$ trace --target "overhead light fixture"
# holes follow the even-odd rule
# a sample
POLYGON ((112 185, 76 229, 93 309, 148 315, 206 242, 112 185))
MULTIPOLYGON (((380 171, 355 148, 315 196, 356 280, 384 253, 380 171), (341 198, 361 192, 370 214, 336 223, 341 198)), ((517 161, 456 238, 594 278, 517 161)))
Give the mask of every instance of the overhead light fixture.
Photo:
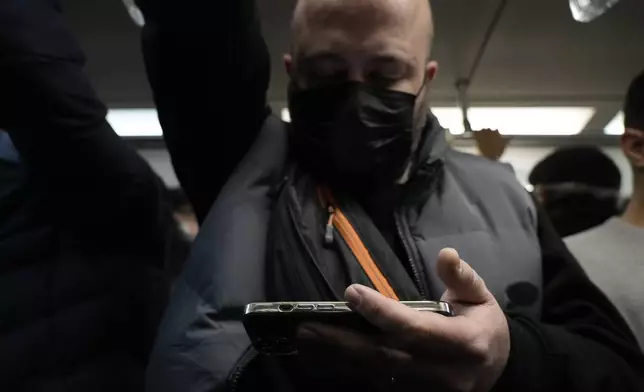
MULTIPOLYGON (((584 129, 595 113, 595 109, 591 107, 473 107, 468 110, 468 116, 472 129, 476 130, 485 129, 494 129, 505 135, 528 136, 562 136, 578 134, 584 129)), ((440 121, 442 126, 450 130, 452 134, 458 135, 464 132, 462 113, 459 108, 433 108, 432 110, 440 121)))
POLYGON ((618 136, 624 134, 624 113, 620 111, 610 122, 604 129, 604 135, 614 135, 618 136))
POLYGON ((158 120, 157 111, 154 109, 112 109, 108 111, 107 120, 118 135, 122 137, 160 137, 163 135, 161 127, 158 120))
MULTIPOLYGON (((464 127, 462 111, 460 108, 454 107, 431 107, 432 112, 437 118, 441 125, 443 127, 448 130, 451 134, 456 135, 460 135, 464 133, 464 127)), ((471 113, 471 107, 467 113, 471 113)), ((471 117, 470 120, 471 123, 471 117)))
MULTIPOLYGON (((469 120, 473 130, 486 129, 494 129, 505 135, 524 136, 562 136, 579 134, 587 125, 595 113, 595 109, 591 107, 471 107, 468 111, 469 120)), ((464 133, 462 110, 456 107, 432 107, 432 111, 443 127, 447 129, 454 135, 460 135, 464 133)), ((281 113, 282 120, 290 123, 290 115, 288 109, 284 108, 281 113)))

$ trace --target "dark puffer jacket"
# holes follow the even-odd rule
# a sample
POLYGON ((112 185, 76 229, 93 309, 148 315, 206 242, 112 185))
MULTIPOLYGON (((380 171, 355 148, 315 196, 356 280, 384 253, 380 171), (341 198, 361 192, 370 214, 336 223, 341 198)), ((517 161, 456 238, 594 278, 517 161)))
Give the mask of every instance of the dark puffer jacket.
POLYGON ((159 319, 167 301, 169 277, 166 272, 166 253, 173 240, 180 238, 164 199, 164 186, 138 154, 127 148, 105 121, 106 110, 95 95, 82 72, 83 56, 57 11, 46 1, 12 1, 0 1, 0 127, 8 131, 20 155, 18 159, 0 159, 0 391, 66 392, 73 391, 142 391, 144 371, 159 319))

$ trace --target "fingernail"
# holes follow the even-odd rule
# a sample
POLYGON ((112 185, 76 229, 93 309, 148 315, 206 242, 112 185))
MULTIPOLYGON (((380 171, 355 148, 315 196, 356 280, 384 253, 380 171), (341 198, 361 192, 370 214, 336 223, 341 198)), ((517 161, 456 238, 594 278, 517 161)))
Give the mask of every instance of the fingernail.
POLYGON ((356 285, 354 285, 349 287, 346 291, 345 295, 345 299, 352 307, 357 308, 360 306, 362 298, 359 287, 356 285))
POLYGON ((460 261, 455 265, 454 270, 455 274, 460 275, 461 275, 462 272, 464 267, 463 265, 463 261, 462 260, 458 260, 460 261))

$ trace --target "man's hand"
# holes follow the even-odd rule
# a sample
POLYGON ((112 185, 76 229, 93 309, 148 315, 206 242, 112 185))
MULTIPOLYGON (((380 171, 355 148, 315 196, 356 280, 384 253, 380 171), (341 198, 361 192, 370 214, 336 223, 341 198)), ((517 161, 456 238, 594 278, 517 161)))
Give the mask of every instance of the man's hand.
POLYGON ((336 363, 351 364, 349 371, 362 373, 366 382, 377 380, 383 390, 462 391, 487 392, 492 388, 501 375, 507 363, 510 347, 510 337, 505 315, 483 281, 471 267, 460 259, 456 251, 447 248, 440 253, 438 263, 438 274, 448 288, 441 299, 454 305, 457 315, 451 318, 428 312, 418 312, 363 286, 355 285, 348 288, 345 295, 352 308, 384 332, 378 337, 367 336, 351 331, 324 325, 304 325, 298 334, 307 343, 315 342, 317 347, 334 351, 336 363))
POLYGON ((472 133, 473 134, 479 151, 482 156, 494 161, 498 161, 504 153, 510 141, 510 139, 500 134, 498 130, 483 129, 472 133))

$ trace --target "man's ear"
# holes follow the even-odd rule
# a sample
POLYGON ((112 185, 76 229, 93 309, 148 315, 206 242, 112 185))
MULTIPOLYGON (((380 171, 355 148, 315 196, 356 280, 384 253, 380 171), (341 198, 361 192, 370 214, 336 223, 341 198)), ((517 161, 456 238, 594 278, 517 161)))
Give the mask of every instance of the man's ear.
POLYGON ((283 59, 284 64, 286 73, 287 73, 292 80, 294 78, 293 61, 292 56, 289 54, 284 54, 283 59))
POLYGON ((636 168, 644 168, 644 131, 628 128, 626 128, 624 133, 621 138, 621 147, 623 152, 632 165, 636 168))
POLYGON ((427 65, 425 70, 426 74, 426 79, 427 83, 428 83, 432 82, 435 78, 438 72, 438 67, 439 69, 438 63, 435 61, 430 61, 427 65))

